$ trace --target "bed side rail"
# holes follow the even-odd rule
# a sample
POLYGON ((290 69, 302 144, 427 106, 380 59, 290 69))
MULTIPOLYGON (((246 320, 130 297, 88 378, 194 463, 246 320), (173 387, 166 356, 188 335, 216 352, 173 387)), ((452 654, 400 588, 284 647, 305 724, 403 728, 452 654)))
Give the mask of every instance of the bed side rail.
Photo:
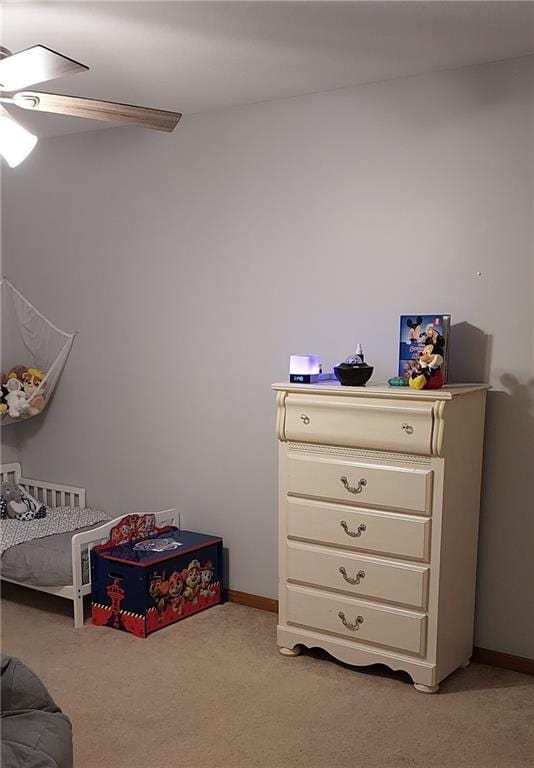
POLYGON ((35 498, 47 506, 52 508, 64 506, 79 507, 86 507, 86 489, 68 485, 62 485, 39 480, 20 477, 19 482, 26 490, 30 494, 35 498))
POLYGON ((13 463, 0 464, 0 482, 4 482, 19 483, 21 476, 21 464, 17 462, 11 462, 13 463))

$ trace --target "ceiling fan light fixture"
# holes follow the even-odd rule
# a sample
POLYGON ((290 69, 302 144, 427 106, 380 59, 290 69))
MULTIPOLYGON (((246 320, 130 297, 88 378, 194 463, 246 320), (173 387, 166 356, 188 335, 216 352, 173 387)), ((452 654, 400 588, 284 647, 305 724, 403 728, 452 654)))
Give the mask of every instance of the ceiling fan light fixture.
POLYGON ((36 145, 38 140, 36 136, 31 133, 10 117, 5 114, 0 114, 0 154, 6 161, 11 168, 18 166, 31 152, 36 145))
POLYGON ((28 156, 37 143, 37 138, 15 121, 3 107, 3 103, 27 110, 104 121, 123 125, 127 124, 172 133, 181 118, 181 113, 120 103, 39 91, 19 90, 22 88, 61 77, 67 74, 87 71, 88 67, 43 45, 39 44, 27 49, 13 53, 0 45, 0 156, 4 157, 10 167, 16 167, 28 156))

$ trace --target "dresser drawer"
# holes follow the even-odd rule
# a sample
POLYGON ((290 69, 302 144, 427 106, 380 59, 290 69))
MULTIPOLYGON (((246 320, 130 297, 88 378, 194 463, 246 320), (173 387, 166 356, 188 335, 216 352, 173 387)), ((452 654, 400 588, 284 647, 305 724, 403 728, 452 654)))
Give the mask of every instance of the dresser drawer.
POLYGON ((419 613, 376 605, 352 598, 334 595, 304 587, 288 584, 286 588, 287 596, 287 623, 337 634, 355 641, 372 643, 419 655, 424 655, 426 644, 426 617, 419 613))
POLYGON ((374 398, 301 395, 289 393, 285 401, 285 423, 284 430, 286 440, 399 452, 421 455, 432 455, 433 418, 433 402, 381 400, 374 398))
POLYGON ((429 567, 389 563, 373 558, 289 541, 287 547, 287 577, 289 581, 301 582, 313 586, 347 592, 357 597, 382 600, 425 610, 427 605, 429 567))
POLYGON ((430 555, 431 519, 364 509, 355 509, 344 506, 288 497, 286 505, 287 521, 287 534, 290 538, 331 545, 356 550, 416 560, 428 561, 430 555))
POLYGON ((298 456, 290 454, 288 462, 288 494, 323 498, 350 504, 357 504, 397 509, 423 515, 430 514, 432 494, 432 470, 395 467, 361 463, 334 458, 310 456, 298 456))

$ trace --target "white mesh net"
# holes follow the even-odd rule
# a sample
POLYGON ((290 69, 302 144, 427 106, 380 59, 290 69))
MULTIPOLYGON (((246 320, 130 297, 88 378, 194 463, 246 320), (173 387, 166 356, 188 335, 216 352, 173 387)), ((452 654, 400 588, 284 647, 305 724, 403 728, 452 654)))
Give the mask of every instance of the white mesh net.
POLYGON ((64 367, 76 334, 70 334, 60 330, 44 317, 7 279, 3 278, 0 282, 1 288, 1 344, 0 353, 2 377, 2 396, 0 406, 0 419, 3 424, 27 419, 37 415, 43 411, 50 399, 64 367))

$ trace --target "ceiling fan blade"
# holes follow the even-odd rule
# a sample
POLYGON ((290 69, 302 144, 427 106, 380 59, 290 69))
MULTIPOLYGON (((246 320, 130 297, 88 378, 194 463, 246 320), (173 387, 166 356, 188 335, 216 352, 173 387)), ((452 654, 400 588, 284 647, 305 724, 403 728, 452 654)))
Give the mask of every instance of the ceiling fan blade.
POLYGON ((42 45, 37 45, 0 59, 0 91, 11 92, 28 86, 57 78, 67 74, 88 70, 88 67, 42 45))
POLYGON ((112 122, 123 124, 134 124, 152 129, 170 132, 175 128, 181 117, 181 113, 167 111, 117 103, 78 97, 29 91, 23 91, 13 95, 13 103, 17 106, 30 110, 55 113, 72 116, 112 122))

